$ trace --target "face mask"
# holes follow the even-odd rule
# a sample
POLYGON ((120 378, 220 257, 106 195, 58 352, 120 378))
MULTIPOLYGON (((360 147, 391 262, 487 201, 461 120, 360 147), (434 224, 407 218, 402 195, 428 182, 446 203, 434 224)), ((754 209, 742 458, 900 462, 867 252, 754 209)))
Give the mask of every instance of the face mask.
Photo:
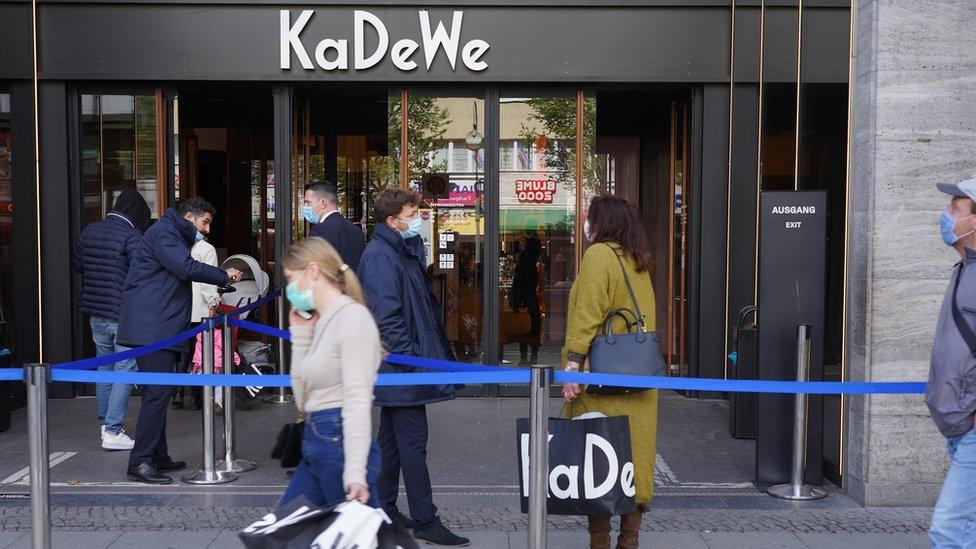
POLYGON ((958 220, 948 211, 943 211, 940 218, 940 229, 944 243, 947 245, 952 246, 961 239, 972 234, 976 231, 971 231, 963 235, 955 235, 955 226, 958 221, 967 219, 974 216, 970 215, 958 220))
POLYGON ((303 290, 299 289, 297 278, 286 286, 286 297, 290 303, 295 309, 308 312, 312 311, 315 307, 313 293, 311 289, 303 290))
POLYGON ((592 242, 593 236, 591 232, 589 220, 588 219, 584 221, 583 229, 584 237, 588 242, 592 242))
POLYGON ((308 222, 312 224, 318 224, 321 220, 320 216, 314 213, 314 207, 310 205, 303 205, 302 212, 303 216, 308 222))
POLYGON ((199 231, 196 231, 195 240, 197 243, 205 238, 205 235, 199 231))
MULTIPOLYGON (((408 228, 399 232, 404 239, 408 239, 419 235, 422 225, 422 221, 420 217, 416 217, 407 222, 408 228)), ((397 219, 402 222, 404 221, 397 219)))

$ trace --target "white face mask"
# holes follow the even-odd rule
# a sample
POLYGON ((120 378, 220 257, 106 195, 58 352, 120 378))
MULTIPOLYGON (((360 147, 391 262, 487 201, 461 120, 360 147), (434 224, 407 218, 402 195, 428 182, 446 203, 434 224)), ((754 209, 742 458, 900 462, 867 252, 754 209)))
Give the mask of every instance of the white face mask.
POLYGON ((583 229, 584 236, 587 242, 593 242, 593 236, 591 233, 590 224, 587 218, 584 222, 583 229))

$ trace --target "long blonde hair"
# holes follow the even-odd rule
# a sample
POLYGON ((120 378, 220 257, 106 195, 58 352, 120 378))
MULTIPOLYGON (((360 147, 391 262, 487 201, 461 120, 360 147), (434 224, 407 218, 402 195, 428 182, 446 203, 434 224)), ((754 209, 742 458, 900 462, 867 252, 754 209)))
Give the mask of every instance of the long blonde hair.
POLYGON ((321 272, 346 295, 350 297, 360 304, 365 304, 360 283, 353 269, 344 263, 335 248, 325 240, 319 237, 309 237, 295 243, 289 247, 283 261, 283 267, 291 271, 301 271, 305 269, 311 264, 316 264, 321 272))

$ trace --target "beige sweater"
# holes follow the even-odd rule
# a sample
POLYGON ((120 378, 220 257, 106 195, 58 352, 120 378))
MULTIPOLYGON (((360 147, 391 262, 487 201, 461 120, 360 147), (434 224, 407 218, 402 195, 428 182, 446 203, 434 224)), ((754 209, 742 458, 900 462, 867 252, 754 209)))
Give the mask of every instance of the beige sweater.
POLYGON ((381 360, 381 345, 377 327, 368 309, 350 298, 343 296, 319 317, 314 326, 291 326, 292 356, 291 375, 296 401, 305 413, 334 408, 341 408, 344 453, 343 486, 347 487, 353 483, 366 485, 366 465, 371 443, 371 410, 374 385, 381 360))

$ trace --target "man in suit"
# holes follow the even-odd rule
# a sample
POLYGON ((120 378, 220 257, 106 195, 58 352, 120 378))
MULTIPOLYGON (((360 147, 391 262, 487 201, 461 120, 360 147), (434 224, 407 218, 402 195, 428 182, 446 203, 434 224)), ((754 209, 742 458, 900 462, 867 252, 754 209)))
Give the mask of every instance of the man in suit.
POLYGON ((331 244, 338 252, 343 260, 351 269, 356 270, 365 246, 365 239, 363 231, 344 217, 338 210, 338 200, 336 186, 328 181, 322 180, 313 182, 305 188, 303 212, 303 216, 311 225, 308 236, 322 238, 331 244))

